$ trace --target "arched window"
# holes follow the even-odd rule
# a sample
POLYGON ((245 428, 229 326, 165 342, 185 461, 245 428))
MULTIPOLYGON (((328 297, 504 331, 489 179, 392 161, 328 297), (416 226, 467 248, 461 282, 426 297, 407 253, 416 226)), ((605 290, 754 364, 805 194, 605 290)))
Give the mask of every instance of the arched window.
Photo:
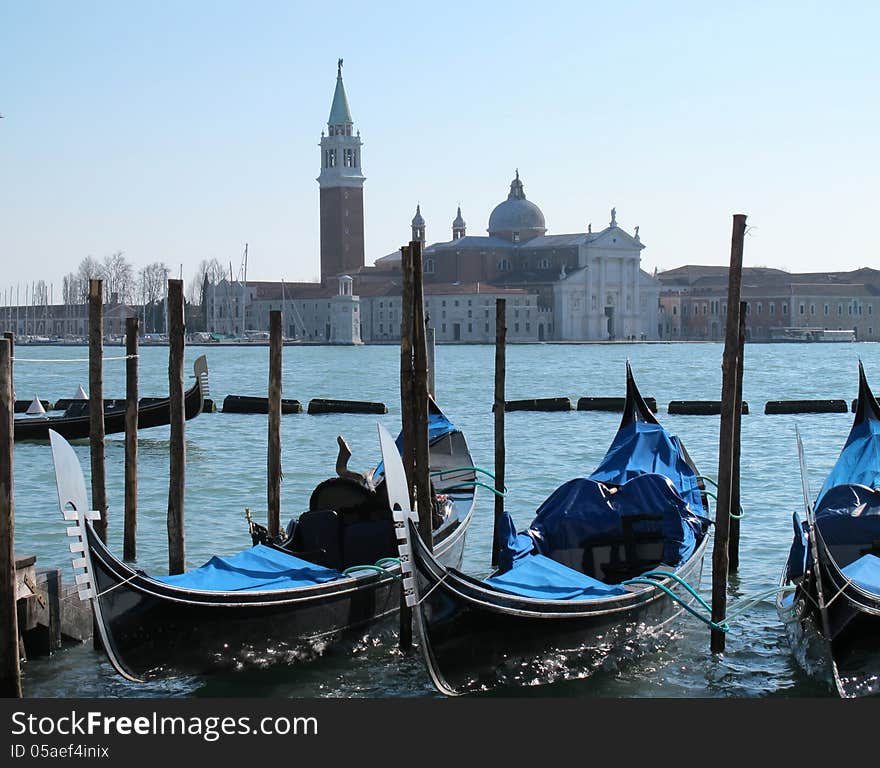
POLYGON ((433 258, 427 258, 425 261, 424 272, 427 274, 434 274, 435 270, 435 262, 433 258))
POLYGON ((550 269, 551 263, 548 258, 542 258, 539 263, 539 269, 544 270, 550 269))
POLYGON ((511 263, 509 259, 503 257, 498 263, 497 269, 502 272, 506 271, 510 271, 511 267, 511 263))

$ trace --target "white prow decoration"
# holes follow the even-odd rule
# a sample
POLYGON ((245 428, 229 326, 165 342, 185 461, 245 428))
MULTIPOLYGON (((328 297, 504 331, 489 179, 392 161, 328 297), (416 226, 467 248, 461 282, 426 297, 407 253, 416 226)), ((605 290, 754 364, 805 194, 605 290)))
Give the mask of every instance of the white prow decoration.
POLYGON ((96 597, 96 589, 93 579, 90 555, 88 551, 86 535, 86 521, 100 520, 101 512, 90 510, 87 501, 85 482, 79 461, 70 444, 55 431, 50 429, 49 433, 54 463, 59 504, 64 520, 75 523, 67 529, 67 534, 72 540, 68 547, 73 555, 72 562, 80 598, 85 601, 96 597))
POLYGON ((33 399, 26 412, 26 415, 45 415, 45 410, 37 395, 35 394, 33 399))
POLYGON ((389 505, 393 517, 399 557, 401 565, 401 587, 407 606, 414 607, 418 602, 417 590, 413 572, 413 561, 409 521, 418 522, 417 513, 410 509, 409 497, 405 472, 400 455, 394 440, 386 428, 379 424, 378 428, 381 452, 384 465, 385 479, 389 505))
POLYGON ((73 400, 87 400, 88 396, 81 383, 78 387, 77 391, 74 396, 73 400))

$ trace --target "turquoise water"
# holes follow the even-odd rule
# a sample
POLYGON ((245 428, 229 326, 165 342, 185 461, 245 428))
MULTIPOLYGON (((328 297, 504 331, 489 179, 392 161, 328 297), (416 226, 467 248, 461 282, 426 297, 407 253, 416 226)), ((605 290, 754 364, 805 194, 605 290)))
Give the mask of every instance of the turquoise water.
MULTIPOLYGON (((744 396, 752 410, 742 421, 742 535, 740 572, 730 581, 731 597, 774 587, 791 539, 791 513, 803 506, 794 432, 800 426, 814 494, 831 467, 849 430, 850 414, 764 416, 764 401, 787 398, 854 398, 857 393, 857 362, 861 356, 870 380, 880 389, 880 345, 864 344, 748 345, 745 354, 744 396)), ((659 696, 735 697, 824 695, 825 689, 803 676, 792 659, 772 602, 766 602, 732 623, 724 656, 710 657, 706 628, 690 618, 681 619, 673 635, 652 649, 633 648, 584 679, 564 680, 549 685, 518 692, 523 695, 644 697, 659 696)), ((356 648, 332 653, 306 667, 133 685, 116 676, 102 656, 87 646, 69 646, 49 659, 35 659, 24 665, 24 689, 27 696, 170 696, 174 695, 369 696, 435 696, 418 654, 403 657, 395 650, 391 627, 368 634, 356 648)), ((643 395, 657 397, 661 422, 681 437, 702 473, 717 476, 718 417, 667 415, 666 406, 671 399, 719 399, 722 346, 714 344, 628 345, 517 345, 508 348, 507 399, 560 396, 623 396, 625 359, 629 358, 643 395)), ((390 345, 357 348, 289 347, 284 348, 284 396, 306 402, 314 397, 383 401, 389 406, 388 415, 287 415, 282 420, 283 469, 282 514, 284 521, 306 509, 311 488, 333 472, 337 434, 345 435, 353 451, 352 469, 372 468, 378 455, 377 420, 395 433, 399 427, 398 349, 390 345)), ((186 425, 186 552, 190 568, 217 554, 231 554, 250 544, 243 510, 249 506, 257 519, 265 519, 267 417, 216 413, 201 415, 186 425)), ((510 412, 506 419, 508 507, 520 527, 554 488, 571 477, 587 473, 600 461, 618 425, 619 414, 510 412)), ((438 346, 437 398, 449 417, 465 431, 477 466, 493 468, 493 348, 489 346, 438 346)), ((16 551, 38 554, 38 565, 62 566, 71 579, 64 528, 57 505, 49 444, 19 442, 15 447, 16 551)), ((151 573, 167 573, 168 427, 145 430, 140 438, 138 566, 151 573)), ((86 348, 18 347, 14 381, 18 397, 69 398, 88 378, 86 348), (45 358, 66 358, 68 363, 25 362, 45 358)), ((197 355, 207 354, 213 398, 220 404, 226 394, 267 394, 268 348, 194 347, 186 349, 188 371, 197 355)), ((115 434, 106 438, 110 546, 121 553, 123 489, 123 437, 115 434)), ((488 494, 481 496, 468 535, 463 570, 479 575, 489 571, 493 506, 488 494)), ((141 395, 167 394, 167 348, 145 347, 140 362, 141 395)), ((105 397, 124 395, 124 361, 105 363, 105 397)), ((88 479, 88 444, 75 446, 88 479)), ((710 589, 709 556, 703 582, 704 594, 710 589)), ((122 354, 119 348, 106 348, 106 356, 122 354)))

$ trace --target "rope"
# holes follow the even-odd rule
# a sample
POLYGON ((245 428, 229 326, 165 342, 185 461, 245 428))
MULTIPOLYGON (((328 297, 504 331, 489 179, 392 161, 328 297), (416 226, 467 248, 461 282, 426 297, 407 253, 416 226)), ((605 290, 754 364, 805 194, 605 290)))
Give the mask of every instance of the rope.
POLYGON ((434 586, 433 586, 417 601, 416 606, 420 605, 429 597, 431 593, 441 585, 445 580, 449 574, 447 570, 443 575, 437 582, 434 586))
MULTIPOLYGON (((373 565, 367 564, 351 566, 347 568, 342 572, 345 577, 359 570, 373 570, 382 573, 387 573, 387 569, 392 566, 400 564, 400 559, 393 557, 385 557, 378 560, 373 565)), ((399 578, 397 575, 395 578, 399 578)))
MULTIPOLYGON (((660 590, 698 619, 710 627, 726 633, 730 630, 728 624, 724 621, 717 623, 702 615, 694 609, 670 589, 664 585, 647 578, 635 578, 620 582, 623 584, 643 584, 651 586, 660 590)), ((705 601, 701 598, 697 598, 701 603, 705 605, 705 601)), ((665 574, 668 576, 673 576, 673 574, 665 574)), ((678 583, 683 583, 680 579, 678 583)))
MULTIPOLYGON (((92 598, 88 599, 97 599, 105 595, 126 584, 139 576, 141 574, 135 573, 133 575, 97 594, 92 598)), ((60 602, 64 602, 75 599, 81 599, 78 593, 74 593, 60 600, 60 602)))
MULTIPOLYGON (((48 359, 26 358, 12 357, 13 362, 22 363, 22 362, 45 363, 85 363, 90 362, 90 358, 58 359, 48 359)), ((113 361, 133 359, 138 358, 138 354, 131 355, 102 357, 101 361, 113 361)))
MULTIPOLYGON (((742 506, 740 503, 739 508, 739 513, 730 512, 728 513, 731 518, 738 519, 742 519, 744 516, 744 511, 742 506)), ((707 490, 703 490, 702 493, 703 493, 716 501, 717 505, 718 499, 717 495, 707 490)))
POLYGON ((717 482, 712 478, 708 476, 700 475, 696 475, 696 479, 699 480, 707 481, 712 484, 713 487, 718 488, 717 482))
POLYGON ((476 466, 468 466, 464 467, 460 467, 436 470, 430 473, 431 476, 439 476, 450 473, 469 471, 476 472, 486 475, 494 480, 495 479, 495 475, 488 471, 476 466))
POLYGON ((472 481, 465 483, 460 483, 437 489, 439 493, 446 493, 455 489, 474 488, 477 486, 484 488, 498 496, 503 497, 506 495, 507 488, 503 491, 499 491, 493 487, 485 483, 478 481, 472 481))

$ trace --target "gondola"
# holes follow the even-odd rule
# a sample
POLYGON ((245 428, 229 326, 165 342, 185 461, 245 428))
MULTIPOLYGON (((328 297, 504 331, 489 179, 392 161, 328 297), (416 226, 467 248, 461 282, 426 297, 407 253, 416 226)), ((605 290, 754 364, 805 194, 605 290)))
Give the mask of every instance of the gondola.
POLYGON ((698 585, 708 538, 708 505, 701 478, 681 443, 658 423, 640 395, 627 363, 627 388, 624 414, 617 433, 604 459, 590 476, 566 481, 542 504, 529 528, 518 534, 508 512, 498 519, 495 532, 499 566, 489 577, 479 580, 440 563, 426 548, 410 523, 405 544, 411 552, 413 571, 407 598, 412 605, 420 643, 431 679, 440 692, 450 695, 547 682, 565 675, 581 676, 649 631, 661 629, 684 609, 668 593, 682 594, 684 603, 694 599, 681 582, 698 585))
MULTIPOLYGON (((201 567, 179 575, 151 576, 118 560, 98 538, 91 521, 97 514, 88 511, 82 470, 70 445, 55 433, 51 437, 60 507, 65 518, 75 524, 68 528, 81 597, 92 601, 104 649, 116 672, 132 681, 295 663, 313 658, 335 643, 362 636, 365 629, 400 610, 400 570, 394 525, 385 487, 384 469, 380 467, 365 479, 348 472, 320 483, 311 494, 309 508, 288 529, 285 541, 261 543, 230 557, 213 557, 201 567)), ((435 550, 442 563, 460 564, 476 496, 477 477, 465 436, 433 405, 429 427, 430 468, 437 502, 433 513, 435 550)))
POLYGON ((798 434, 806 520, 802 522, 796 512, 793 517, 794 539, 781 577, 777 608, 795 657, 807 673, 825 682, 841 697, 849 698, 880 693, 880 407, 869 386, 860 361, 858 401, 852 426, 844 447, 813 504, 807 481, 802 442, 798 434))
MULTIPOLYGON (((50 429, 68 440, 90 438, 89 400, 73 400, 64 411, 56 415, 49 413, 39 416, 21 416, 14 419, 14 440, 48 440, 50 429)), ((184 394, 185 419, 190 420, 202 413, 204 397, 208 395, 208 368, 205 356, 199 356, 194 363, 194 383, 184 394)), ((138 405, 138 430, 170 424, 170 400, 166 398, 141 398, 138 405)), ((126 401, 122 399, 104 401, 104 434, 125 432, 126 401)))

